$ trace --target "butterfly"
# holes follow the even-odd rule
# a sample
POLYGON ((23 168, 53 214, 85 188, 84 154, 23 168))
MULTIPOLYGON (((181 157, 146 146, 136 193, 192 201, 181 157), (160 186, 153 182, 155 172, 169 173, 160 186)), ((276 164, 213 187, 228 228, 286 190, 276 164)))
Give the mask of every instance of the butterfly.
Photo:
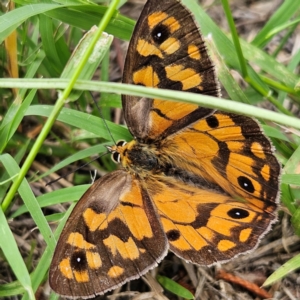
MULTIPOLYGON (((121 141, 109 148, 113 160, 120 164, 121 168, 102 177, 91 186, 78 202, 68 220, 59 239, 50 268, 49 280, 51 288, 58 294, 73 298, 87 298, 102 294, 144 274, 158 264, 170 250, 185 261, 199 265, 211 265, 229 260, 242 253, 246 253, 255 248, 262 237, 275 221, 279 190, 280 165, 275 156, 271 143, 255 120, 245 116, 219 111, 191 104, 130 96, 121 96, 125 121, 134 139, 128 142, 121 141)), ((123 82, 138 85, 204 94, 219 97, 220 90, 213 64, 207 52, 203 39, 189 10, 176 0, 148 0, 134 29, 125 63, 123 82)))

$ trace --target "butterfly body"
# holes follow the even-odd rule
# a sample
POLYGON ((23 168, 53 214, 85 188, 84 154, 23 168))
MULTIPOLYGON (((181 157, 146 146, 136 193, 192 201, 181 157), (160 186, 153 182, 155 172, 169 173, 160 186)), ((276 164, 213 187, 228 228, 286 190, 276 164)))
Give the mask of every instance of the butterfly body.
POLYGON ((141 144, 134 140, 128 143, 120 142, 123 144, 120 146, 114 146, 110 147, 111 151, 113 155, 117 154, 118 158, 113 158, 116 162, 120 162, 124 169, 126 169, 130 173, 143 179, 143 174, 148 173, 153 173, 160 172, 162 167, 159 164, 157 153, 158 151, 153 146, 146 144, 141 144))
MULTIPOLYGON (((122 97, 125 119, 130 131, 135 138, 127 143, 122 141, 108 148, 114 161, 120 163, 122 169, 107 174, 94 183, 82 197, 74 209, 59 239, 50 269, 50 285, 59 294, 74 298, 88 298, 98 294, 102 294, 144 274, 159 263, 169 250, 185 260, 200 265, 209 265, 230 260, 237 255, 253 250, 275 220, 279 191, 280 167, 269 139, 264 135, 258 123, 251 118, 205 108, 192 104, 127 96, 122 97)), ((208 55, 201 36, 189 11, 178 0, 148 0, 134 31, 125 63, 124 82, 160 88, 165 88, 219 96, 219 88, 213 65, 208 55)))

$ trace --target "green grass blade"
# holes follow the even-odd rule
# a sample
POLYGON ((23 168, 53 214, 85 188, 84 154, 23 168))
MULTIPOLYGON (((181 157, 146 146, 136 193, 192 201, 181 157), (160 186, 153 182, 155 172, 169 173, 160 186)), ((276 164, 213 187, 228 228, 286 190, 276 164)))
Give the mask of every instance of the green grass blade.
POLYGON ((176 295, 185 299, 194 299, 194 297, 192 293, 188 290, 179 284, 172 280, 164 276, 163 276, 157 275, 159 276, 156 276, 157 281, 163 286, 163 288, 171 292, 176 295))
MULTIPOLYGON (((300 186, 300 174, 283 174, 282 177, 282 182, 286 184, 295 185, 296 185, 300 186)), ((298 162, 300 161, 299 159, 298 162)))
MULTIPOLYGON (((103 16, 106 11, 107 7, 101 6, 82 5, 82 6, 71 7, 63 8, 61 7, 55 10, 50 11, 45 14, 50 17, 58 20, 66 24, 85 30, 89 30, 94 25, 99 23, 99 21, 103 16)), ((113 15, 111 21, 105 29, 108 33, 125 40, 129 40, 131 36, 134 26, 135 22, 128 18, 123 16, 116 11, 115 15, 113 15)))
MULTIPOLYGON (((101 118, 93 116, 89 114, 66 108, 63 108, 60 114, 57 118, 57 120, 76 127, 80 124, 80 128, 92 133, 97 136, 110 141, 111 138, 103 121, 101 118)), ((106 121, 110 131, 115 140, 123 139, 130 140, 132 139, 132 137, 126 128, 109 121, 106 121)), ((37 105, 29 107, 26 113, 27 116, 31 115, 48 117, 51 113, 52 107, 44 105, 37 105)))
POLYGON ((236 50, 237 56, 239 60, 241 71, 242 74, 244 78, 247 78, 248 76, 248 72, 246 64, 242 50, 239 40, 237 32, 233 18, 228 1, 226 0, 222 0, 222 4, 226 15, 227 21, 229 25, 232 37, 233 42, 236 50))
POLYGON ((21 24, 29 18, 36 15, 61 7, 60 5, 54 4, 48 4, 45 3, 41 4, 33 4, 21 7, 20 7, 5 14, 1 16, 0 17, 0 29, 1 27, 0 36, 0 43, 2 43, 7 36, 21 24))
POLYGON ((267 286, 272 284, 284 277, 289 273, 299 268, 300 268, 300 254, 298 254, 280 267, 270 276, 267 279, 264 283, 263 286, 267 286))
POLYGON ((252 43, 254 45, 262 48, 263 47, 268 43, 271 37, 269 33, 275 28, 286 22, 298 11, 300 7, 300 3, 299 1, 291 0, 285 0, 276 12, 273 14, 264 27, 256 36, 253 40, 252 43))
MULTIPOLYGON (((85 184, 87 185, 83 185, 66 188, 58 190, 42 195, 38 197, 37 198, 40 207, 45 207, 57 204, 59 204, 71 202, 79 200, 84 193, 90 186, 89 184, 85 184)), ((21 205, 9 218, 14 218, 28 212, 28 210, 26 206, 25 205, 21 205)))
MULTIPOLYGON (((55 246, 55 241, 54 241, 52 232, 37 201, 26 179, 23 179, 20 185, 19 189, 19 193, 22 199, 31 215, 33 219, 37 225, 44 239, 50 248, 54 250, 55 246)), ((15 161, 11 156, 7 154, 0 155, 0 160, 4 166, 10 176, 21 173, 19 167, 15 161)), ((4 200, 1 206, 7 209, 11 202, 4 200)), ((13 180, 15 182, 19 176, 13 180)))
POLYGON ((6 297, 13 296, 26 293, 25 292, 25 290, 18 280, 16 280, 16 281, 5 284, 2 284, 0 287, 0 298, 3 299, 3 298, 6 299, 6 297))
POLYGON ((70 165, 74 162, 84 159, 91 156, 95 155, 99 156, 99 154, 107 153, 107 149, 105 146, 109 144, 109 145, 112 143, 106 143, 102 144, 98 144, 94 146, 92 146, 88 148, 77 152, 56 164, 55 166, 40 176, 35 179, 38 180, 53 173, 62 168, 70 165))
MULTIPOLYGON (((209 96, 183 92, 151 88, 133 85, 128 85, 104 82, 84 81, 78 81, 74 86, 75 89, 83 90, 98 91, 113 93, 119 92, 120 93, 138 96, 144 96, 150 98, 155 98, 173 101, 179 101, 189 103, 193 103, 210 108, 214 108, 239 114, 244 114, 250 116, 275 122, 288 126, 300 129, 300 120, 296 118, 284 115, 260 108, 228 100, 209 96)), ((52 88, 54 87, 59 89, 64 87, 67 82, 63 83, 63 79, 59 80, 52 80, 50 79, 46 80, 38 79, 22 81, 21 79, 0 79, 0 87, 25 87, 27 84, 27 87, 52 88)))
POLYGON ((33 291, 31 287, 31 279, 25 264, 20 253, 17 245, 13 235, 10 229, 2 209, 0 209, 0 233, 1 237, 0 242, 0 246, 9 264, 17 278, 31 299, 35 299, 33 291))
POLYGON ((241 41, 242 47, 245 57, 259 67, 265 72, 272 75, 275 78, 286 84, 289 88, 295 91, 296 86, 300 80, 298 76, 288 69, 282 64, 277 61, 271 56, 264 51, 255 46, 252 45, 242 40, 241 41))
POLYGON ((31 90, 27 97, 25 99, 23 103, 21 103, 19 96, 9 108, 1 124, 0 131, 0 153, 2 153, 5 148, 6 148, 7 144, 15 133, 17 129, 24 117, 24 114, 28 108, 32 101, 36 93, 36 90, 31 90))
POLYGON ((42 45, 43 50, 44 48, 45 54, 51 65, 55 70, 56 72, 56 77, 58 76, 63 68, 63 64, 61 60, 60 59, 59 53, 57 52, 55 39, 55 34, 53 26, 53 20, 47 16, 43 14, 39 15, 40 20, 39 25, 41 37, 42 45))
MULTIPOLYGON (((100 63, 105 56, 108 51, 113 40, 113 36, 103 32, 101 36, 98 39, 89 58, 83 66, 79 75, 78 79, 90 80, 93 76, 100 63)), ((67 64, 60 77, 63 78, 71 78, 74 72, 78 66, 78 62, 82 60, 86 54, 86 50, 90 45, 94 37, 97 33, 95 25, 91 30, 88 31, 80 41, 69 60, 67 64)), ((81 91, 72 91, 68 98, 69 101, 74 101, 78 99, 82 93, 81 91)))

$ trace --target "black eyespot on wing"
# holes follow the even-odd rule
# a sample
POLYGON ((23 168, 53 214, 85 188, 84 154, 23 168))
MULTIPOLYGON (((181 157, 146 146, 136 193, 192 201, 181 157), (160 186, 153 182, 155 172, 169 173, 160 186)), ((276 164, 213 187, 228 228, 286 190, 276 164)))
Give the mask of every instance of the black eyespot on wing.
POLYGON ((86 255, 84 251, 77 251, 72 254, 72 255, 70 263, 72 268, 79 272, 82 271, 86 270, 88 266, 87 263, 86 255))
POLYGON ((219 126, 219 122, 216 116, 211 116, 206 119, 207 125, 211 128, 217 128, 219 126))
POLYGON ((166 233, 166 234, 169 241, 175 241, 179 239, 180 237, 180 232, 177 230, 171 230, 166 233))
POLYGON ((244 176, 239 176, 238 178, 238 182, 241 188, 250 193, 253 193, 255 190, 254 185, 253 187, 252 181, 248 178, 244 176))
POLYGON ((157 44, 161 44, 166 40, 169 38, 170 34, 169 28, 167 26, 160 24, 153 29, 151 34, 153 39, 157 44))
POLYGON ((246 210, 239 208, 234 208, 232 209, 227 212, 228 216, 232 218, 233 219, 243 219, 248 217, 249 216, 249 212, 246 210))

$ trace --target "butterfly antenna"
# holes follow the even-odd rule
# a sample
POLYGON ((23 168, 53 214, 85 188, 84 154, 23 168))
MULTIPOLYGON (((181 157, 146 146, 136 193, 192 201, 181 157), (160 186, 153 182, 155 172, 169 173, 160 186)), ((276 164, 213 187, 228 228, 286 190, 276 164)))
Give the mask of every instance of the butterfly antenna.
POLYGON ((101 118, 103 122, 105 127, 106 127, 109 134, 111 138, 111 139, 116 146, 116 142, 110 130, 104 117, 103 116, 102 110, 101 109, 95 99, 92 93, 90 93, 95 104, 98 110, 100 117, 101 118))
POLYGON ((74 171, 63 176, 60 176, 54 180, 50 181, 51 182, 46 183, 46 186, 50 185, 60 180, 61 179, 65 178, 72 173, 74 173, 86 166, 98 159, 105 155, 109 154, 110 152, 108 151, 102 154, 103 155, 97 156, 97 157, 82 165, 74 170, 74 171))

